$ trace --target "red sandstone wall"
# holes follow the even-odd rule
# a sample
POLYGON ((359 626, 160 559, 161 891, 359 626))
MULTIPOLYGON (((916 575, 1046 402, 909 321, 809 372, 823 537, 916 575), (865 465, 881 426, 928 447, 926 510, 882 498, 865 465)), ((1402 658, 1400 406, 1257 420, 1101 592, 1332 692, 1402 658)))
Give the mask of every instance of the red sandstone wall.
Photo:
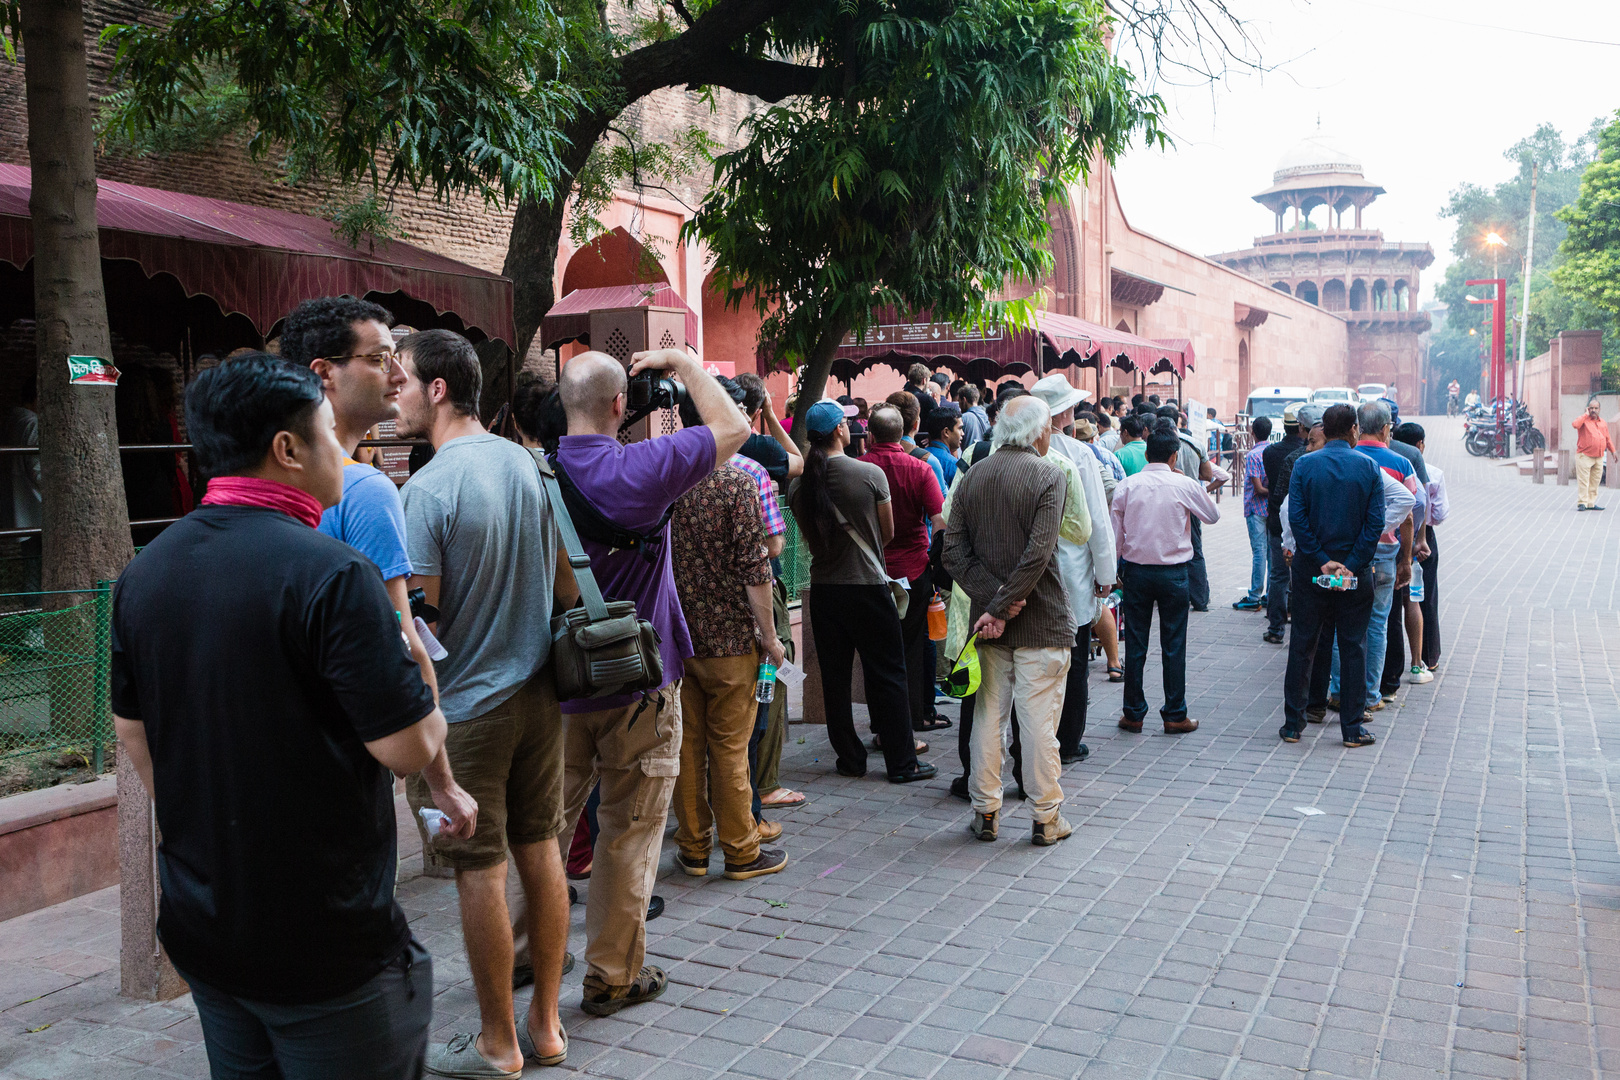
MULTIPOLYGON (((1192 340, 1197 363, 1185 386, 1184 396, 1215 407, 1222 417, 1233 415, 1253 387, 1275 385, 1334 386, 1347 384, 1348 353, 1346 324, 1339 316, 1279 292, 1238 273, 1132 227, 1108 178, 1110 264, 1169 285, 1158 302, 1136 309, 1118 306, 1098 295, 1094 285, 1087 288, 1088 318, 1114 326, 1123 319, 1137 335, 1156 339, 1185 338, 1192 340), (1238 302, 1272 312, 1265 323, 1249 331, 1235 324, 1235 306, 1238 302), (1248 343, 1249 364, 1246 379, 1238 361, 1242 342, 1248 343)), ((1089 284, 1103 277, 1099 261, 1088 262, 1089 284)), ((1094 208, 1104 182, 1096 179, 1087 194, 1094 208)), ((1095 228, 1088 221, 1081 230, 1095 237, 1095 228)))

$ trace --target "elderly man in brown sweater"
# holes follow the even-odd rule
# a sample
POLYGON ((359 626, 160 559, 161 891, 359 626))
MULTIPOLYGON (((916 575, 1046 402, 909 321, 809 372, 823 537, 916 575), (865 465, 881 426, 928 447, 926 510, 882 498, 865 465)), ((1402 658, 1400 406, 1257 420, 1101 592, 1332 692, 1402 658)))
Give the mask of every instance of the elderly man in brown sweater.
POLYGON ((1054 556, 1067 492, 1067 479, 1057 467, 1043 460, 1051 438, 1046 404, 1033 397, 1014 399, 1001 410, 993 434, 994 453, 963 476, 955 490, 944 554, 944 564, 969 597, 981 668, 978 709, 982 717, 973 729, 969 789, 974 811, 970 829, 980 840, 996 840, 1002 799, 1002 751, 1016 702, 1024 760, 1024 783, 1034 819, 1033 843, 1051 845, 1071 834, 1071 826, 1061 815, 1060 759, 1056 733, 1077 627, 1054 556))

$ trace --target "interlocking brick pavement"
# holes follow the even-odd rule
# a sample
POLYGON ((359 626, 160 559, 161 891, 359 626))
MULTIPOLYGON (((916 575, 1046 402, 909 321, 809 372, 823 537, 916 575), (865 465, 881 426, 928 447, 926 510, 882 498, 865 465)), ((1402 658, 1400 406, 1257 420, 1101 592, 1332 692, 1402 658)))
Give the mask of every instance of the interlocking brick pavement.
MULTIPOLYGON (((954 731, 929 736, 942 778, 924 787, 836 777, 821 733, 793 727, 783 777, 813 799, 781 816, 792 863, 783 874, 744 883, 661 874, 669 914, 649 927, 649 950, 673 983, 663 1000, 598 1020, 577 1011, 579 971, 565 989, 571 1070, 593 1077, 995 1080, 1006 1077, 1235 1080, 1295 1078, 1594 1077, 1620 1072, 1620 870, 1614 787, 1620 783, 1620 628, 1615 595, 1620 513, 1576 514, 1573 487, 1536 486, 1510 469, 1463 456, 1454 422, 1431 420, 1430 458, 1446 467, 1454 517, 1439 530, 1444 657, 1435 683, 1402 689, 1396 706, 1372 717, 1376 747, 1347 752, 1327 725, 1293 747, 1277 741, 1285 649, 1260 643, 1263 617, 1230 610, 1249 574, 1240 503, 1227 497, 1222 522, 1206 531, 1216 607, 1193 618, 1189 647, 1190 707, 1204 725, 1192 736, 1126 735, 1114 728, 1121 693, 1093 672, 1089 760, 1063 774, 1074 837, 1049 850, 1029 845, 1027 811, 1011 802, 1000 843, 980 844, 966 833, 967 808, 944 791, 956 769, 954 731)), ((116 889, 0 925, 0 1077, 206 1075, 189 999, 154 1006, 116 998, 116 889)), ((438 1037, 476 1022, 451 883, 419 877, 411 860, 399 896, 436 963, 438 1037)), ((574 948, 581 947, 583 911, 574 912, 574 948)))

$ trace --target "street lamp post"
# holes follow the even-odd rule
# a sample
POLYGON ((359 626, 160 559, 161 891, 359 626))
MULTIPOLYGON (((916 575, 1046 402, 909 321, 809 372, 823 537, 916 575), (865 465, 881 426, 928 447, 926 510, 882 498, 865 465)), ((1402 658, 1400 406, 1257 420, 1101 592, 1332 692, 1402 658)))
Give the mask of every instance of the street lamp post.
POLYGON ((1465 285, 1493 285, 1492 297, 1485 298, 1467 297, 1469 303, 1492 304, 1492 329, 1490 379, 1490 386, 1496 422, 1496 456, 1503 456, 1506 449, 1505 428, 1512 429, 1504 417, 1505 373, 1505 280, 1498 278, 1466 281, 1465 285))
MULTIPOLYGON (((1505 365, 1505 281, 1500 279, 1499 260, 1501 250, 1507 243, 1495 230, 1487 232, 1484 242, 1492 254, 1493 266, 1493 279, 1496 283, 1492 350, 1493 384, 1497 383, 1496 367, 1498 352, 1498 339, 1502 339, 1502 357, 1503 371, 1493 399, 1498 400, 1509 396, 1505 365)), ((1509 423, 1506 446, 1506 456, 1513 456, 1516 431, 1516 423, 1509 423)), ((1512 404, 1512 416, 1516 421, 1517 388, 1511 390, 1512 404)), ((1501 408, 1498 406, 1498 444, 1502 445, 1501 418, 1501 408)))

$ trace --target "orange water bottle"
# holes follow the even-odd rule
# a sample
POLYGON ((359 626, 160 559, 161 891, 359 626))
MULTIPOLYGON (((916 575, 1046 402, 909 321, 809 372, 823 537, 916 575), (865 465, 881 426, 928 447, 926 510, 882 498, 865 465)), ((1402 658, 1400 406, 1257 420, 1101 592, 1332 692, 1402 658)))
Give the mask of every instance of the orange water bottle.
POLYGON ((947 635, 948 622, 946 605, 940 595, 936 592, 930 600, 927 613, 929 638, 934 641, 944 641, 947 635))

